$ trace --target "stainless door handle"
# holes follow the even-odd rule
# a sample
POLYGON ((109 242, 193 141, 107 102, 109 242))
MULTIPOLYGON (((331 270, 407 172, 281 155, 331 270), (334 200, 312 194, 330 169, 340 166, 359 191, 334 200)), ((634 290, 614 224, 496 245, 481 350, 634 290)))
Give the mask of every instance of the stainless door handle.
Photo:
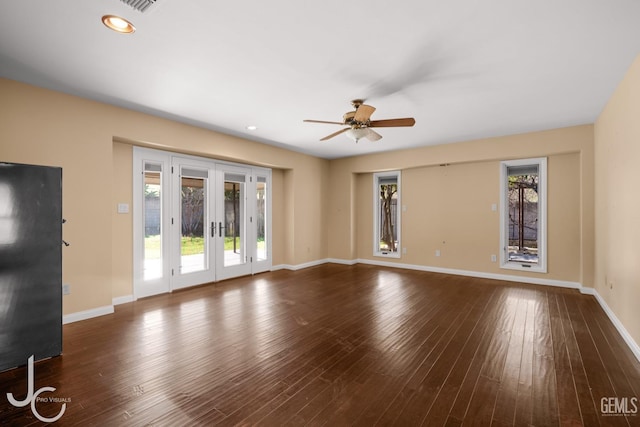
POLYGON ((222 231, 225 227, 222 226, 222 222, 219 222, 219 237, 222 237, 222 231))
POLYGON ((215 237, 215 229, 216 227, 215 222, 212 221, 211 224, 211 236, 212 238, 215 237))

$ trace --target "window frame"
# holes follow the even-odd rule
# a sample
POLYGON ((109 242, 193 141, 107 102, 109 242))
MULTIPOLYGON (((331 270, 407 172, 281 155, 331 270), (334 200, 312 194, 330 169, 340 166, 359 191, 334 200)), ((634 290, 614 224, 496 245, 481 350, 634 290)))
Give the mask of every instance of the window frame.
POLYGON ((377 172, 373 174, 373 214, 374 218, 373 225, 373 256, 391 258, 401 258, 402 249, 401 240, 401 219, 402 215, 401 192, 401 170, 395 170, 397 171, 377 172), (396 179, 397 190, 396 195, 397 200, 396 207, 396 224, 397 246, 395 252, 381 251, 380 248, 380 214, 379 216, 380 208, 379 184, 380 178, 389 178, 392 177, 396 179))
POLYGON ((500 164, 500 268, 505 269, 524 271, 540 273, 547 273, 547 182, 548 178, 547 169, 547 157, 533 158, 502 161, 500 164), (515 261, 509 261, 508 255, 509 239, 509 228, 508 211, 509 207, 508 196, 508 169, 511 167, 522 167, 525 166, 538 166, 538 264, 527 264, 515 261))

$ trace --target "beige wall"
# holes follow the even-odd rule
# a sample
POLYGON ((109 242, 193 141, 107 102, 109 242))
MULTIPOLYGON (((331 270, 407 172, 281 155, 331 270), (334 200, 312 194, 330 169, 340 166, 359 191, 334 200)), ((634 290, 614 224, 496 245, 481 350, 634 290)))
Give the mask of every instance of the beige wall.
POLYGON ((111 206, 116 207, 120 203, 128 203, 130 214, 119 214, 116 208, 112 208, 111 235, 113 240, 111 245, 112 253, 112 297, 129 296, 133 294, 133 217, 133 188, 132 145, 113 142, 113 174, 112 197, 111 206))
POLYGON ((71 313, 111 304, 112 286, 112 239, 111 235, 113 170, 111 136, 95 121, 106 109, 91 102, 38 89, 6 80, 0 79, 0 160, 63 167, 63 216, 67 221, 63 228, 63 237, 71 246, 63 248, 63 282, 70 284, 71 294, 64 297, 64 313, 71 313), (88 109, 97 109, 90 119, 86 113, 88 109))
MULTIPOLYGON (((500 161, 485 161, 407 169, 402 172, 401 198, 406 210, 402 215, 402 247, 408 251, 398 260, 373 256, 372 174, 359 174, 357 187, 358 259, 381 260, 424 266, 498 274, 518 275, 522 272, 499 269, 499 263, 491 261, 491 254, 499 256, 499 211, 492 211, 492 204, 499 205, 499 191, 500 161), (435 256, 436 250, 440 251, 440 257, 435 256)), ((548 274, 526 273, 526 275, 548 279, 575 282, 580 282, 580 182, 579 177, 580 157, 578 153, 552 155, 548 157, 548 274)))
POLYGON ((351 190, 345 185, 344 191, 329 193, 329 256, 338 259, 374 259, 392 262, 490 273, 516 275, 581 283, 592 287, 593 267, 593 127, 586 125, 562 129, 364 156, 336 160, 331 163, 330 183, 334 187, 341 182, 349 182, 356 176, 356 184, 351 190), (491 254, 499 255, 499 213, 491 211, 492 203, 499 204, 499 160, 531 157, 548 157, 549 179, 548 274, 543 274, 500 269, 497 263, 491 263, 491 254), (408 253, 399 259, 372 257, 372 171, 402 169, 402 204, 408 207, 402 218, 403 244, 408 253), (441 257, 435 257, 435 249, 441 250, 441 257), (346 224, 353 224, 351 231, 346 224), (355 228, 357 233, 350 233, 355 228))
POLYGON ((595 168, 596 184, 595 190, 596 204, 596 253, 595 288, 620 320, 637 343, 640 343, 640 312, 637 305, 640 300, 640 264, 638 260, 638 242, 640 242, 640 198, 637 186, 640 154, 640 55, 635 61, 614 93, 595 124, 595 136, 596 158, 595 168))
POLYGON ((403 217, 403 245, 407 250, 400 263, 504 274, 489 258, 498 249, 498 213, 490 210, 491 203, 498 203, 498 165, 500 160, 543 156, 549 158, 549 274, 532 276, 579 282, 588 287, 594 286, 636 341, 640 343, 640 316, 636 307, 640 297, 640 266, 635 256, 640 234, 640 204, 635 185, 640 153, 640 56, 633 64, 594 126, 588 125, 370 155, 328 161, 151 116, 7 80, 0 79, 0 161, 59 166, 63 168, 63 192, 64 238, 72 244, 63 250, 63 282, 71 285, 71 295, 64 297, 64 314, 110 305, 113 297, 132 294, 132 214, 116 214, 116 203, 132 203, 132 144, 275 168, 273 172, 273 246, 274 264, 298 265, 328 258, 346 260, 372 257, 372 203, 371 199, 372 171, 403 170, 403 204, 408 205, 403 217), (434 257, 435 249, 441 249, 442 257, 434 257), (474 182, 469 192, 470 176, 474 182))
POLYGON ((285 171, 280 169, 272 169, 272 211, 280 214, 272 215, 272 229, 279 231, 272 236, 272 251, 274 265, 281 264, 289 258, 285 251, 286 244, 285 233, 292 233, 291 229, 287 231, 285 217, 284 213, 288 211, 285 205, 286 198, 285 197, 284 182, 285 171))
POLYGON ((274 235, 275 263, 295 265, 327 257, 326 218, 323 209, 329 162, 325 160, 92 101, 0 78, 0 161, 59 166, 63 167, 63 215, 68 221, 64 228, 64 238, 72 244, 63 250, 63 282, 71 285, 71 294, 64 297, 63 310, 65 314, 111 305, 113 297, 131 295, 131 252, 132 228, 131 215, 115 214, 117 202, 131 203, 131 149, 126 144, 136 144, 209 157, 283 169, 274 173, 274 235))
POLYGON ((0 160, 63 166, 64 173, 65 238, 73 244, 64 251, 64 282, 72 285, 72 294, 64 298, 64 313, 70 313, 112 304, 111 298, 132 294, 131 273, 132 214, 116 214, 117 203, 131 203, 131 145, 135 144, 274 168, 273 189, 274 264, 298 265, 330 258, 345 260, 371 258, 371 172, 383 170, 403 169, 404 203, 408 206, 403 227, 407 254, 397 262, 487 272, 502 272, 490 260, 490 255, 497 252, 497 213, 490 210, 491 203, 498 203, 498 162, 505 159, 549 156, 550 180, 559 182, 550 187, 550 215, 549 273, 546 278, 579 282, 591 287, 593 267, 593 127, 589 125, 546 131, 328 161, 119 108, 7 80, 0 79, 0 160), (478 183, 466 200, 453 194, 466 188, 470 175, 478 183), (551 200, 561 200, 568 206, 555 213, 551 200), (472 226, 469 218, 483 223, 482 232, 472 226), (432 256, 437 248, 443 252, 440 258, 432 256))

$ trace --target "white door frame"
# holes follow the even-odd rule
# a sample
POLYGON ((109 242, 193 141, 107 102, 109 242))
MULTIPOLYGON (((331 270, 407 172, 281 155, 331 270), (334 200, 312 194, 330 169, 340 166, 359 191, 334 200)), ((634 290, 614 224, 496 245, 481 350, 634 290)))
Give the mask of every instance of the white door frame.
POLYGON ((173 290, 247 274, 252 274, 272 270, 272 244, 271 169, 139 147, 133 146, 133 248, 133 291, 135 299, 157 294, 169 292, 173 290), (210 243, 210 254, 209 269, 206 274, 194 274, 188 279, 177 274, 180 263, 180 247, 179 232, 173 231, 180 226, 179 183, 179 164, 190 165, 203 169, 208 169, 208 196, 210 201, 205 229, 210 243), (224 239, 219 237, 220 233, 216 226, 214 235, 211 223, 224 221, 224 197, 224 172, 220 177, 220 171, 231 171, 236 170, 246 174, 248 181, 245 186, 247 223, 245 240, 248 262, 246 266, 237 268, 223 268, 216 254, 214 247, 224 248, 224 239), (147 162, 161 167, 161 188, 162 272, 161 277, 151 280, 144 279, 144 175, 144 166, 147 162), (258 178, 264 182, 267 190, 265 213, 265 244, 261 254, 266 256, 259 260, 257 254, 257 212, 256 189, 258 178), (174 170, 173 178, 170 170, 173 164, 174 170), (222 197, 218 194, 222 187, 222 197))

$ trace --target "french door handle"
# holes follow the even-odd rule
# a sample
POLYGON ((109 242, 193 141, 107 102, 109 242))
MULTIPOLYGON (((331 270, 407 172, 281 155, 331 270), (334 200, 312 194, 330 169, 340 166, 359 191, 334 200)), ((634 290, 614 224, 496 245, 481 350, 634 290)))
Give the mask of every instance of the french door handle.
POLYGON ((222 226, 222 222, 219 222, 219 228, 218 226, 219 232, 219 237, 222 237, 222 231, 225 227, 222 226))
POLYGON ((215 232, 216 226, 215 222, 212 221, 211 224, 211 236, 212 238, 215 237, 215 232))

